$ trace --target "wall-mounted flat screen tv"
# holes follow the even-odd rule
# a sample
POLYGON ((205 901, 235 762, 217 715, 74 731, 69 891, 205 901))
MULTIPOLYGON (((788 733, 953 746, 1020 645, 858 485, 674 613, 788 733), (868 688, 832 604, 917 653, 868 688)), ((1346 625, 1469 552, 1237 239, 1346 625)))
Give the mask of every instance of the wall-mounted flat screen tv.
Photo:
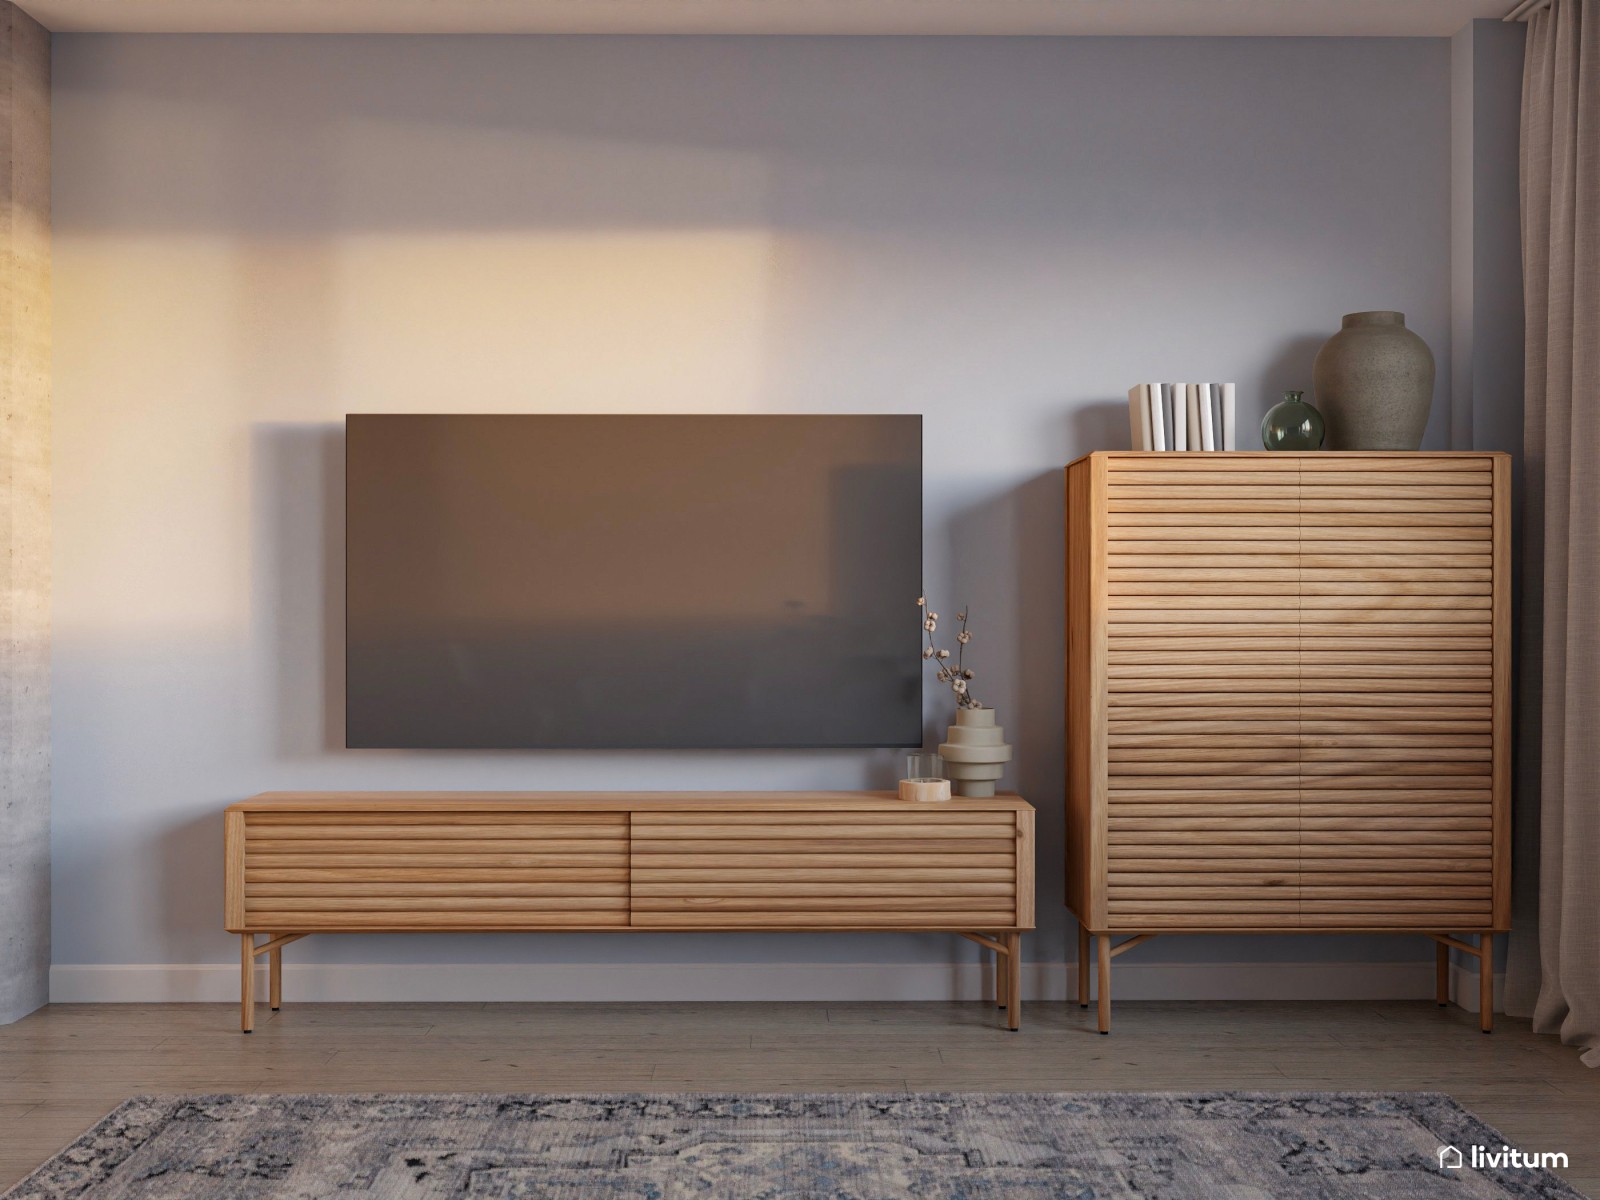
POLYGON ((921 742, 921 420, 920 416, 614 415, 352 415, 347 418, 347 746, 361 748, 755 748, 920 746, 921 742))

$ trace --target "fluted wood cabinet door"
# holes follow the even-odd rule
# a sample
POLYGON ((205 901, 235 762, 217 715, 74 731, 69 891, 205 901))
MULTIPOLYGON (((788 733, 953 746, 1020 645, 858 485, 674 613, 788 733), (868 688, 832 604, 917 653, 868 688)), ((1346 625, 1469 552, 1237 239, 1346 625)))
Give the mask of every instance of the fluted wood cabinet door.
POLYGON ((1109 928, 1152 930, 1293 924, 1299 904, 1298 512, 1298 464, 1274 459, 1210 461, 1186 455, 1110 458, 1105 474, 1106 914, 1109 928))
POLYGON ((1067 889, 1070 908, 1095 932, 1314 929, 1501 930, 1509 925, 1509 466, 1504 454, 1092 454, 1069 467, 1067 481, 1067 889))
POLYGON ((1496 553, 1496 493, 1505 487, 1488 455, 1360 456, 1360 460, 1307 456, 1301 460, 1301 924, 1306 927, 1393 926, 1483 927, 1494 923, 1496 670, 1505 668, 1506 647, 1495 645, 1496 589, 1507 583, 1496 553))

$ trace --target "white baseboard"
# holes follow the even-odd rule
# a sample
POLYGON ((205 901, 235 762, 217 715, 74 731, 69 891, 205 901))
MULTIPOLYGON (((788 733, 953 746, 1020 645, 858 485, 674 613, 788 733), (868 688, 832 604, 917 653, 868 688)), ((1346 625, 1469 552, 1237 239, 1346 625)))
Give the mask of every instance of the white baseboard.
MULTIPOLYGON (((1452 1001, 1467 1011, 1476 1013, 1480 1011, 1479 994, 1479 980, 1475 962, 1471 965, 1464 965, 1459 962, 1452 962, 1450 977, 1450 994, 1452 1001)), ((1493 1012, 1504 1012, 1504 971, 1495 972, 1493 986, 1493 1012)))
MULTIPOLYGON (((857 1001, 978 1000, 986 994, 991 968, 975 962, 944 964, 736 964, 286 964, 284 970, 285 999, 301 1001, 620 1001, 755 1000, 857 1001)), ((1373 963, 1143 963, 1122 961, 1114 969, 1115 996, 1120 1000, 1363 1000, 1432 998, 1434 983, 1433 962, 1373 963)), ((51 1002, 225 1002, 238 1000, 238 967, 228 964, 60 964, 50 969, 51 1002)), ((1028 1000, 1063 1000, 1076 994, 1076 966, 1066 963, 1030 963, 1023 966, 1023 995, 1028 1000)), ((1476 986, 1463 984, 1460 991, 1475 1004, 1476 986)), ((258 977, 258 995, 264 995, 265 967, 258 977)))

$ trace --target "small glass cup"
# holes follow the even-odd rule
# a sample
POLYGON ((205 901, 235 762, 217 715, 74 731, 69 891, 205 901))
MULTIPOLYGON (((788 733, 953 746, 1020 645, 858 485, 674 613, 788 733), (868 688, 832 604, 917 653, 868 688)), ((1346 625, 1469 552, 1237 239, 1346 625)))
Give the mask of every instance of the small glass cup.
POLYGON ((944 765, 942 757, 936 753, 919 752, 907 756, 907 776, 900 781, 898 792, 900 799, 926 802, 947 801, 951 798, 950 783, 943 777, 944 765))

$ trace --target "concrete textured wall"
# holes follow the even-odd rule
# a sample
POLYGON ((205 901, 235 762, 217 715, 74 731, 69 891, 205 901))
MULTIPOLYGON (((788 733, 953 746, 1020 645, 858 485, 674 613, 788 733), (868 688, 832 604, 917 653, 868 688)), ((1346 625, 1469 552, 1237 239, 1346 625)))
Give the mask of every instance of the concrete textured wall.
MULTIPOLYGON (((213 966, 226 990, 237 949, 221 930, 220 808, 268 788, 690 788, 886 786, 898 775, 898 755, 884 753, 401 753, 342 750, 342 416, 361 411, 922 412, 926 418, 925 562, 936 605, 973 609, 973 665, 1018 749, 1010 783, 1039 806, 1039 932, 1027 946, 1059 990, 1074 936, 1062 897, 1063 464, 1086 450, 1127 446, 1126 388, 1146 378, 1237 380, 1247 434, 1282 389, 1308 386, 1312 356, 1347 311, 1396 307, 1437 352, 1440 391, 1426 445, 1444 447, 1450 424, 1450 49, 1448 39, 140 37, 59 35, 55 40, 56 594, 55 962, 90 995, 111 996, 136 967, 213 966)), ((945 935, 620 935, 310 938, 289 957, 348 973, 370 964, 543 965, 634 970, 589 994, 716 994, 723 981, 696 964, 735 964, 775 994, 796 994, 791 963, 858 971, 856 995, 976 958, 977 949, 945 935)), ((1283 963, 1341 964, 1318 978, 1351 995, 1371 982, 1342 964, 1401 966, 1427 996, 1433 950, 1423 938, 1159 938, 1121 964, 1256 964, 1260 987, 1290 987, 1283 963)), ((949 699, 928 688, 929 729, 950 721, 949 699)))
POLYGON ((50 213, 50 40, 47 31, 6 0, 0 0, 0 1024, 16 1019, 46 1002, 50 956, 50 881, 49 858, 51 788, 50 677, 51 514, 50 509, 51 392, 50 213))

